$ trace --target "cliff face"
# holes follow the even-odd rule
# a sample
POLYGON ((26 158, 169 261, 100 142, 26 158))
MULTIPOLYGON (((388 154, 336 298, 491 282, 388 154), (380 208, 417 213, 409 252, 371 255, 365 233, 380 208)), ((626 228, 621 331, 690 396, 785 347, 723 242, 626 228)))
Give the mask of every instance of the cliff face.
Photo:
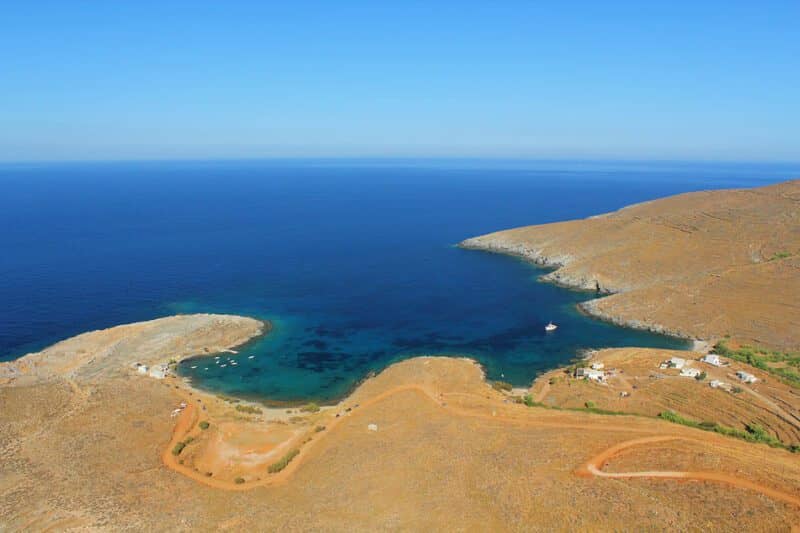
POLYGON ((586 219, 506 230, 466 240, 463 247, 517 255, 542 265, 558 267, 542 278, 564 285, 612 294, 583 305, 587 312, 618 323, 699 338, 711 338, 729 335, 744 341, 786 350, 800 349, 800 179, 776 185, 754 189, 707 191, 679 195, 628 207, 612 213, 586 219))

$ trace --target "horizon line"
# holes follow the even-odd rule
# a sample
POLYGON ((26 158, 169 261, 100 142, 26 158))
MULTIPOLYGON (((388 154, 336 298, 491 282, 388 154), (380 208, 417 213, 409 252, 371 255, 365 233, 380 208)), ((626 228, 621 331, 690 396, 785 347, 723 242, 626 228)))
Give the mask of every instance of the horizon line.
POLYGON ((432 156, 423 156, 405 155, 401 156, 381 155, 364 155, 318 156, 309 155, 305 156, 240 156, 180 157, 103 158, 69 159, 0 159, 0 166, 12 165, 116 163, 180 163, 203 162, 330 162, 344 161, 383 162, 446 162, 450 161, 477 162, 535 162, 612 163, 682 163, 705 164, 745 164, 800 165, 800 160, 782 159, 756 159, 698 158, 679 158, 605 157, 547 157, 525 156, 450 156, 446 155, 432 156))

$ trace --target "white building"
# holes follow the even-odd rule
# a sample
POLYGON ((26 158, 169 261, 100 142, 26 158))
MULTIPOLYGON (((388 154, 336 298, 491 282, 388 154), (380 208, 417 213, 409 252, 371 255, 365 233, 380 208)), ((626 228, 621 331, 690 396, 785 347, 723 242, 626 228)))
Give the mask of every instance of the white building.
POLYGON ((695 368, 688 367, 681 369, 680 376, 686 377, 695 378, 701 374, 700 370, 695 368))
POLYGON ((672 368, 681 369, 685 366, 686 362, 686 360, 682 358, 676 357, 672 357, 668 362, 668 366, 672 368))
POLYGON ((754 383, 759 380, 753 375, 747 372, 741 370, 736 372, 736 376, 742 381, 746 383, 754 383))
POLYGON ((166 377, 167 369, 163 364, 158 366, 152 367, 149 371, 149 376, 158 379, 163 379, 166 377))
POLYGON ((722 361, 718 355, 712 353, 708 354, 701 358, 701 361, 718 367, 723 365, 722 361))
POLYGON ((591 369, 597 370, 601 370, 604 369, 604 363, 600 362, 595 362, 591 364, 591 369))
POLYGON ((598 382, 605 382, 605 375, 603 371, 589 368, 578 368, 576 371, 576 377, 581 377, 598 382))
POLYGON ((137 368, 137 372, 140 374, 145 375, 148 373, 148 367, 145 365, 139 365, 137 368))

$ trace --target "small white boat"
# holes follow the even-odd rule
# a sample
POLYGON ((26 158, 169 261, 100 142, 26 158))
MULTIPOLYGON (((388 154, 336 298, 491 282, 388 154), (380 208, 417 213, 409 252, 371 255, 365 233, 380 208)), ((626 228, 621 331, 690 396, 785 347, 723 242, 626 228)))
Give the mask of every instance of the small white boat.
POLYGON ((247 358, 249 359, 254 359, 254 357, 256 356, 252 355, 247 358))
POLYGON ((193 369, 196 369, 197 367, 198 366, 194 365, 190 367, 193 369))
POLYGON ((220 365, 220 368, 224 368, 227 367, 227 364, 224 364, 220 365))
POLYGON ((545 331, 550 332, 556 330, 558 326, 552 323, 552 321, 545 326, 545 331))

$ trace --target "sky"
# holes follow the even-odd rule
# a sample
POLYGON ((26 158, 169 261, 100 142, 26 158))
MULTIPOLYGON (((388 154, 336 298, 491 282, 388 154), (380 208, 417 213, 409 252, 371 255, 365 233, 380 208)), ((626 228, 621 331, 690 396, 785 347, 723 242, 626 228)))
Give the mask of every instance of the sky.
POLYGON ((800 1, 585 2, 489 1, 318 2, 168 1, 104 2, 13 0, 4 3, 0 17, 0 161, 286 157, 446 157, 664 159, 800 161, 800 1))

